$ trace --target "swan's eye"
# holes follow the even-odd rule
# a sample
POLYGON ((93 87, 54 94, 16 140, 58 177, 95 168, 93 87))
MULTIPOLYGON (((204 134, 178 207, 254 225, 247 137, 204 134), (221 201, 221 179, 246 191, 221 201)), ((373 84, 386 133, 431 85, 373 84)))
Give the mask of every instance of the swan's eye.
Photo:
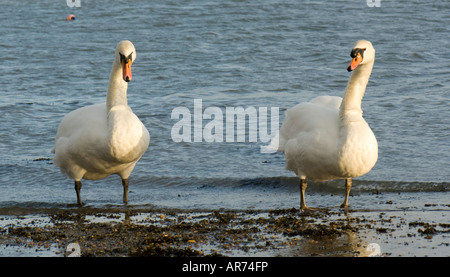
POLYGON ((129 56, 125 57, 126 56, 122 54, 122 53, 118 53, 120 54, 120 61, 123 62, 127 63, 131 61, 132 63, 132 52, 129 56))
POLYGON ((352 50, 350 56, 353 58, 358 57, 356 56, 360 55, 362 59, 364 56, 364 50, 365 52, 366 48, 356 48, 352 50))

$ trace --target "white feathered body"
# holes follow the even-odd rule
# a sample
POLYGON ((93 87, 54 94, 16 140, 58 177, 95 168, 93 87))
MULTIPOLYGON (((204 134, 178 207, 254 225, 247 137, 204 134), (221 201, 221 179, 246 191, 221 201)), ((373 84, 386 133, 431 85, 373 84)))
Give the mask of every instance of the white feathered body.
POLYGON ((293 171, 300 177, 320 181, 358 177, 370 171, 376 163, 378 156, 378 150, 377 141, 372 131, 362 116, 361 112, 348 111, 340 116, 340 109, 342 98, 331 96, 319 96, 308 102, 301 103, 287 110, 285 119, 280 130, 279 139, 279 150, 285 153, 286 161, 286 168, 293 171))
POLYGON ((104 178, 112 174, 118 174, 124 179, 128 178, 135 165, 149 146, 150 138, 149 132, 133 112, 128 105, 122 105, 114 106, 107 114, 106 103, 83 107, 71 112, 64 117, 58 129, 55 141, 54 154, 54 161, 68 177, 77 180, 81 178, 95 180, 104 178))

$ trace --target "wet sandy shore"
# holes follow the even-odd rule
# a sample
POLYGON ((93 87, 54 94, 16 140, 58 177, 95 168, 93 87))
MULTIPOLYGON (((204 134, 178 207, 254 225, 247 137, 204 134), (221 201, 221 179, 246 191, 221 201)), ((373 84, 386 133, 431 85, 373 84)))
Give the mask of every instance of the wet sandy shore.
POLYGON ((67 256, 72 255, 86 257, 152 257, 156 256, 171 257, 289 257, 331 256, 356 257, 364 256, 405 257, 420 256, 445 257, 450 256, 450 226, 447 207, 432 206, 423 211, 403 211, 399 210, 367 211, 333 209, 308 213, 301 213, 296 209, 280 210, 185 210, 127 206, 129 207, 97 208, 85 207, 43 211, 19 211, 9 214, 4 211, 0 218, 0 256, 7 257, 67 256))

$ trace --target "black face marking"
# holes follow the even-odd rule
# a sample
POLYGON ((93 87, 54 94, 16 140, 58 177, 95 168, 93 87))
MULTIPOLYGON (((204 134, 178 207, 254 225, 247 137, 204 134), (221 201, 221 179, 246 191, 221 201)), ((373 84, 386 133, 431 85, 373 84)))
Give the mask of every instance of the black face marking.
POLYGON ((356 57, 358 53, 360 54, 363 59, 364 57, 364 51, 367 49, 365 48, 356 48, 352 50, 350 55, 353 59, 354 58, 356 57))
POLYGON ((118 53, 120 54, 120 59, 121 63, 123 60, 126 64, 127 63, 131 61, 132 61, 132 52, 129 56, 125 57, 122 53, 118 53))

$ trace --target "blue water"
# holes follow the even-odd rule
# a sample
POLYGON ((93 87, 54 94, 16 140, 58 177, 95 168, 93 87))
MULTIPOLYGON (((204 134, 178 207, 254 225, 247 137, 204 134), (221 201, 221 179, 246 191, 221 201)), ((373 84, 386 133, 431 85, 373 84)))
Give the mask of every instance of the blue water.
MULTIPOLYGON (((171 136, 171 129, 179 121, 170 117, 176 107, 185 107, 194 113, 194 99, 202 99, 202 108, 216 107, 225 113, 226 107, 278 107, 280 127, 286 109, 318 95, 343 96, 349 75, 346 69, 354 41, 361 39, 371 40, 377 52, 375 64, 362 105, 364 116, 379 141, 379 159, 372 171, 354 181, 353 206, 362 209, 373 208, 376 201, 373 192, 406 193, 421 203, 400 204, 401 208, 422 207, 431 192, 435 203, 449 204, 450 132, 450 52, 450 4, 446 1, 381 1, 381 7, 368 7, 365 1, 219 1, 197 0, 175 1, 81 1, 81 8, 69 8, 64 1, 1 1, 0 20, 0 49, 2 60, 0 64, 0 207, 63 207, 76 201, 73 182, 62 175, 52 163, 51 151, 59 122, 66 113, 83 106, 105 101, 115 45, 123 39, 130 39, 137 49, 137 58, 133 65, 133 79, 128 88, 128 103, 150 131, 151 139, 150 147, 136 167, 131 177, 129 204, 184 208, 283 208, 298 207, 298 181, 293 173, 285 170, 284 156, 280 153, 260 153, 261 142, 187 142, 175 143, 171 136), (73 12, 77 20, 68 22, 64 19, 73 12)), ((82 199, 90 206, 121 205, 121 182, 116 175, 103 180, 83 182, 82 199)), ((307 202, 312 206, 335 206, 342 202, 344 189, 341 181, 309 185, 307 202)), ((203 126, 211 120, 203 120, 203 126)))

